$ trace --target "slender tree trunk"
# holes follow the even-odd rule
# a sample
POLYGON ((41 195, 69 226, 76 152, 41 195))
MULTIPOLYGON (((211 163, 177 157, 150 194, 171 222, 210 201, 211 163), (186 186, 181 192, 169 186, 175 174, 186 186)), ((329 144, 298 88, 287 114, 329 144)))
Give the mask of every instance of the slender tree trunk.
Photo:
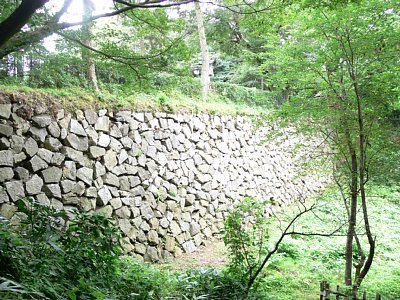
POLYGON ((207 102, 210 86, 210 58, 206 39, 204 23, 203 17, 200 5, 198 1, 194 1, 195 8, 196 18, 199 36, 202 60, 201 74, 202 94, 202 100, 207 102))
MULTIPOLYGON (((87 49, 83 49, 82 55, 84 60, 86 60, 87 70, 86 69, 87 74, 87 78, 97 93, 99 90, 98 84, 97 82, 96 67, 94 58, 88 53, 87 49)), ((82 28, 83 40, 83 44, 89 47, 92 47, 92 29, 93 23, 89 22, 84 24, 82 28)), ((83 0, 84 8, 84 19, 90 18, 93 12, 94 8, 93 2, 90 0, 83 0)))
POLYGON ((18 78, 23 79, 24 77, 24 57, 22 53, 21 52, 19 56, 18 54, 15 58, 16 60, 16 74, 18 78))
POLYGON ((346 260, 345 265, 345 283, 348 287, 352 285, 352 279, 353 257, 353 242, 355 234, 356 221, 357 217, 357 209, 358 187, 358 168, 356 151, 354 146, 351 140, 350 132, 347 126, 345 129, 345 136, 347 143, 348 150, 350 155, 351 165, 351 172, 350 195, 351 193, 350 202, 350 211, 348 221, 348 226, 346 244, 346 249, 345 256, 346 260))
POLYGON ((360 192, 363 215, 364 223, 365 230, 369 245, 369 251, 367 259, 364 266, 359 275, 355 280, 355 287, 358 291, 358 288, 365 277, 369 271, 372 264, 375 253, 375 240, 373 236, 370 228, 367 205, 366 199, 365 184, 366 183, 365 168, 366 145, 364 129, 364 122, 363 109, 359 89, 357 84, 354 72, 352 72, 351 77, 353 81, 354 90, 356 95, 357 101, 358 122, 359 128, 359 150, 360 154, 359 163, 360 188, 360 192))

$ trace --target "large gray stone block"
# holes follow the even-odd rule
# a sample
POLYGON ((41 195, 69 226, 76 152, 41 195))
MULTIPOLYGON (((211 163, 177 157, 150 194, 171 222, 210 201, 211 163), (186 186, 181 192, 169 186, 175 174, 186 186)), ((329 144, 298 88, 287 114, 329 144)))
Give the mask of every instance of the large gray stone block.
POLYGON ((0 166, 10 166, 12 167, 14 165, 13 152, 10 150, 4 150, 0 151, 0 166))
POLYGON ((62 169, 54 166, 52 167, 50 167, 42 171, 41 172, 42 178, 43 178, 45 183, 58 183, 61 179, 63 173, 62 169))
POLYGON ((77 170, 77 178, 78 178, 83 181, 83 182, 89 186, 92 184, 93 178, 93 173, 94 175, 93 169, 85 167, 83 167, 77 170))
POLYGON ((81 151, 87 151, 89 146, 89 142, 87 137, 79 136, 73 133, 71 133, 67 135, 66 140, 67 145, 71 147, 76 150, 81 151))
POLYGON ((95 129, 98 131, 109 132, 110 130, 110 122, 109 117, 105 116, 100 116, 102 117, 99 117, 95 124, 95 129))
POLYGON ((87 135, 83 127, 79 122, 80 121, 74 120, 76 119, 71 119, 69 127, 69 131, 74 134, 81 137, 86 137, 87 135))
POLYGON ((36 173, 36 172, 47 168, 48 166, 48 164, 41 158, 37 155, 35 155, 28 161, 27 165, 30 170, 34 173, 36 173))
POLYGON ((0 138, 1 136, 6 137, 10 137, 13 133, 13 127, 3 124, 0 124, 0 138))
POLYGON ((43 186, 43 190, 48 197, 53 198, 61 199, 62 194, 61 193, 61 189, 59 185, 60 184, 46 184, 43 186))
POLYGON ((24 185, 22 181, 10 181, 5 183, 5 187, 7 192, 10 197, 10 199, 14 202, 20 199, 25 197, 25 192, 24 185))
POLYGON ((9 103, 5 104, 0 104, 0 118, 7 119, 9 119, 10 118, 12 105, 9 103))
POLYGON ((46 127, 51 124, 52 120, 51 116, 46 114, 40 114, 42 115, 37 115, 32 117, 32 122, 33 120, 34 125, 39 127, 42 128, 46 127))
POLYGON ((34 174, 31 179, 28 180, 25 185, 26 191, 28 195, 35 195, 40 194, 43 186, 43 180, 36 174, 34 174))
POLYGON ((0 182, 3 182, 11 180, 14 176, 14 173, 12 168, 8 167, 4 168, 0 168, 0 182))

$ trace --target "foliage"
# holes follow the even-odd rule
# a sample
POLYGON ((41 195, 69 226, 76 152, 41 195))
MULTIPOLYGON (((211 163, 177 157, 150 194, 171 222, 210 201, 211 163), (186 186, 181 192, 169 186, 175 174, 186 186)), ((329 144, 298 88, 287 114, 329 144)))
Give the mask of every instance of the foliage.
MULTIPOLYGON (((342 231, 331 237, 307 236, 290 236, 281 244, 277 254, 266 269, 258 284, 258 292, 263 295, 263 299, 285 299, 289 300, 306 299, 314 299, 318 297, 319 281, 326 280, 333 286, 340 285, 342 290, 344 289, 342 272, 345 261, 344 244, 346 231, 342 231)), ((370 213, 375 216, 371 221, 376 233, 378 244, 376 256, 370 272, 362 284, 360 293, 367 291, 367 299, 375 299, 375 295, 378 291, 384 299, 397 298, 400 293, 400 276, 398 263, 400 256, 397 250, 399 246, 399 228, 398 215, 400 211, 400 192, 397 183, 390 186, 370 184, 368 194, 373 195, 370 199, 370 213)), ((333 227, 338 221, 343 222, 346 215, 345 209, 341 204, 340 193, 336 187, 327 190, 323 196, 318 201, 318 205, 314 213, 309 215, 296 225, 296 231, 309 232, 332 232, 333 227)), ((279 225, 277 221, 273 221, 270 225, 270 235, 274 235, 279 225)), ((289 216, 293 207, 289 206, 285 211, 289 216)))
POLYGON ((118 231, 110 219, 100 215, 76 212, 76 218, 69 221, 68 229, 65 222, 66 212, 43 206, 32 201, 18 200, 18 211, 21 221, 18 225, 12 225, 6 222, 1 223, 0 236, 1 240, 0 259, 5 267, 1 269, 0 276, 19 283, 33 295, 40 293, 51 299, 63 299, 66 293, 70 299, 92 299, 94 295, 106 295, 108 289, 112 288, 111 283, 115 277, 116 267, 121 250, 118 231))
POLYGON ((204 269, 203 268, 196 270, 190 270, 182 274, 177 276, 177 286, 180 293, 180 297, 183 299, 219 299, 224 300, 235 299, 237 300, 246 298, 246 283, 241 280, 241 278, 229 270, 204 269))
POLYGON ((242 277, 242 280, 247 283, 261 265, 264 258, 268 252, 268 248, 269 230, 267 226, 271 220, 265 217, 265 210, 270 204, 265 201, 258 201, 252 198, 245 198, 232 210, 226 218, 224 225, 224 241, 229 250, 230 262, 230 268, 232 273, 242 277))

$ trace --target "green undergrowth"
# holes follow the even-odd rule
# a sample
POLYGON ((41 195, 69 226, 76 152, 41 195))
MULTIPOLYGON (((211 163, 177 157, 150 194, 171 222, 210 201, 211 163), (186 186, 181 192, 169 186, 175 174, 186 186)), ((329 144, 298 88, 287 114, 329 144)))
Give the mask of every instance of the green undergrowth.
MULTIPOLYGON (((307 299, 317 299, 319 294, 319 283, 323 280, 327 281, 334 287, 343 285, 345 260, 344 251, 345 239, 344 235, 346 229, 344 225, 335 236, 328 237, 295 235, 285 238, 278 251, 264 272, 259 285, 265 299, 284 300, 307 299)), ((361 291, 366 291, 369 299, 375 299, 376 292, 381 293, 382 299, 400 299, 400 254, 398 250, 400 246, 400 188, 374 185, 368 190, 371 227, 376 236, 377 246, 375 258, 371 270, 362 284, 361 291)), ((317 209, 300 220, 295 227, 296 231, 307 233, 331 233, 338 228, 344 219, 343 206, 338 192, 332 189, 317 201, 317 209)), ((291 211, 285 211, 285 215, 291 216, 291 211)), ((297 208, 292 208, 294 212, 297 208)))
MULTIPOLYGON (((218 267, 176 269, 162 265, 146 264, 125 256, 121 256, 121 247, 118 243, 119 235, 112 220, 99 215, 77 212, 77 218, 69 220, 69 228, 57 219, 66 217, 64 213, 37 205, 31 205, 20 203, 18 215, 23 222, 17 226, 1 220, 0 225, 0 299, 191 299, 245 299, 246 281, 239 272, 233 272, 229 265, 218 267)), ((337 232, 338 236, 325 237, 301 235, 287 236, 258 279, 257 283, 247 299, 306 300, 319 298, 319 281, 326 280, 333 286, 343 283, 345 226, 337 232)), ((372 185, 368 192, 371 223, 373 231, 377 237, 377 253, 370 272, 360 288, 366 291, 369 299, 374 299, 376 292, 381 292, 383 299, 400 299, 400 254, 398 250, 400 246, 400 189, 396 186, 372 185)), ((293 229, 305 233, 329 233, 338 228, 344 219, 344 214, 338 192, 332 188, 316 201, 317 206, 313 213, 309 213, 300 219, 293 229)), ((269 242, 272 243, 280 233, 278 229, 280 222, 272 221, 269 225, 269 242)), ((298 211, 298 206, 293 205, 278 215, 282 223, 298 211)))
MULTIPOLYGON (((258 97, 257 100, 242 98, 240 93, 231 99, 224 94, 220 94, 212 91, 207 102, 201 100, 199 95, 195 93, 185 92, 180 90, 172 89, 161 91, 137 92, 129 90, 125 90, 118 86, 110 86, 100 92, 95 92, 87 89, 70 87, 66 88, 32 88, 27 86, 7 85, 0 85, 0 91, 4 91, 8 94, 13 94, 16 98, 21 97, 29 103, 36 105, 40 103, 47 104, 50 102, 55 102, 68 111, 73 111, 77 109, 98 109, 105 108, 112 111, 124 109, 131 109, 137 111, 168 112, 169 113, 203 113, 229 115, 259 115, 267 113, 272 107, 268 100, 268 97, 258 97)), ((243 93, 243 97, 248 97, 248 93, 243 93)))

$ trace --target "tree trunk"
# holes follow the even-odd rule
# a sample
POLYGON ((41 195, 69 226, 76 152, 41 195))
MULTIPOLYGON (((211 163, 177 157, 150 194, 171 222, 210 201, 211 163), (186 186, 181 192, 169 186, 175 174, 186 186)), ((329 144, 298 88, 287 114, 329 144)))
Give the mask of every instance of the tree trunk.
POLYGON ((206 38, 205 31, 204 22, 200 5, 198 1, 194 1, 195 8, 196 18, 199 36, 202 60, 201 74, 202 94, 202 100, 207 102, 210 85, 210 58, 206 38))
POLYGON ((345 283, 348 287, 352 285, 352 279, 353 257, 353 242, 355 234, 357 211, 358 185, 358 171, 356 151, 352 142, 349 129, 346 126, 345 132, 348 150, 350 155, 351 163, 351 176, 350 191, 351 195, 350 200, 350 211, 348 219, 348 226, 346 244, 345 261, 345 283))
MULTIPOLYGON (((97 93, 99 90, 97 79, 95 61, 91 54, 86 50, 88 49, 83 49, 82 58, 86 61, 87 71, 86 69, 87 74, 87 78, 97 93)), ((88 47, 92 48, 92 30, 93 22, 87 22, 82 26, 83 44, 88 47)), ((94 8, 93 2, 90 0, 83 0, 84 8, 84 18, 85 20, 89 19, 92 15, 94 8)))

